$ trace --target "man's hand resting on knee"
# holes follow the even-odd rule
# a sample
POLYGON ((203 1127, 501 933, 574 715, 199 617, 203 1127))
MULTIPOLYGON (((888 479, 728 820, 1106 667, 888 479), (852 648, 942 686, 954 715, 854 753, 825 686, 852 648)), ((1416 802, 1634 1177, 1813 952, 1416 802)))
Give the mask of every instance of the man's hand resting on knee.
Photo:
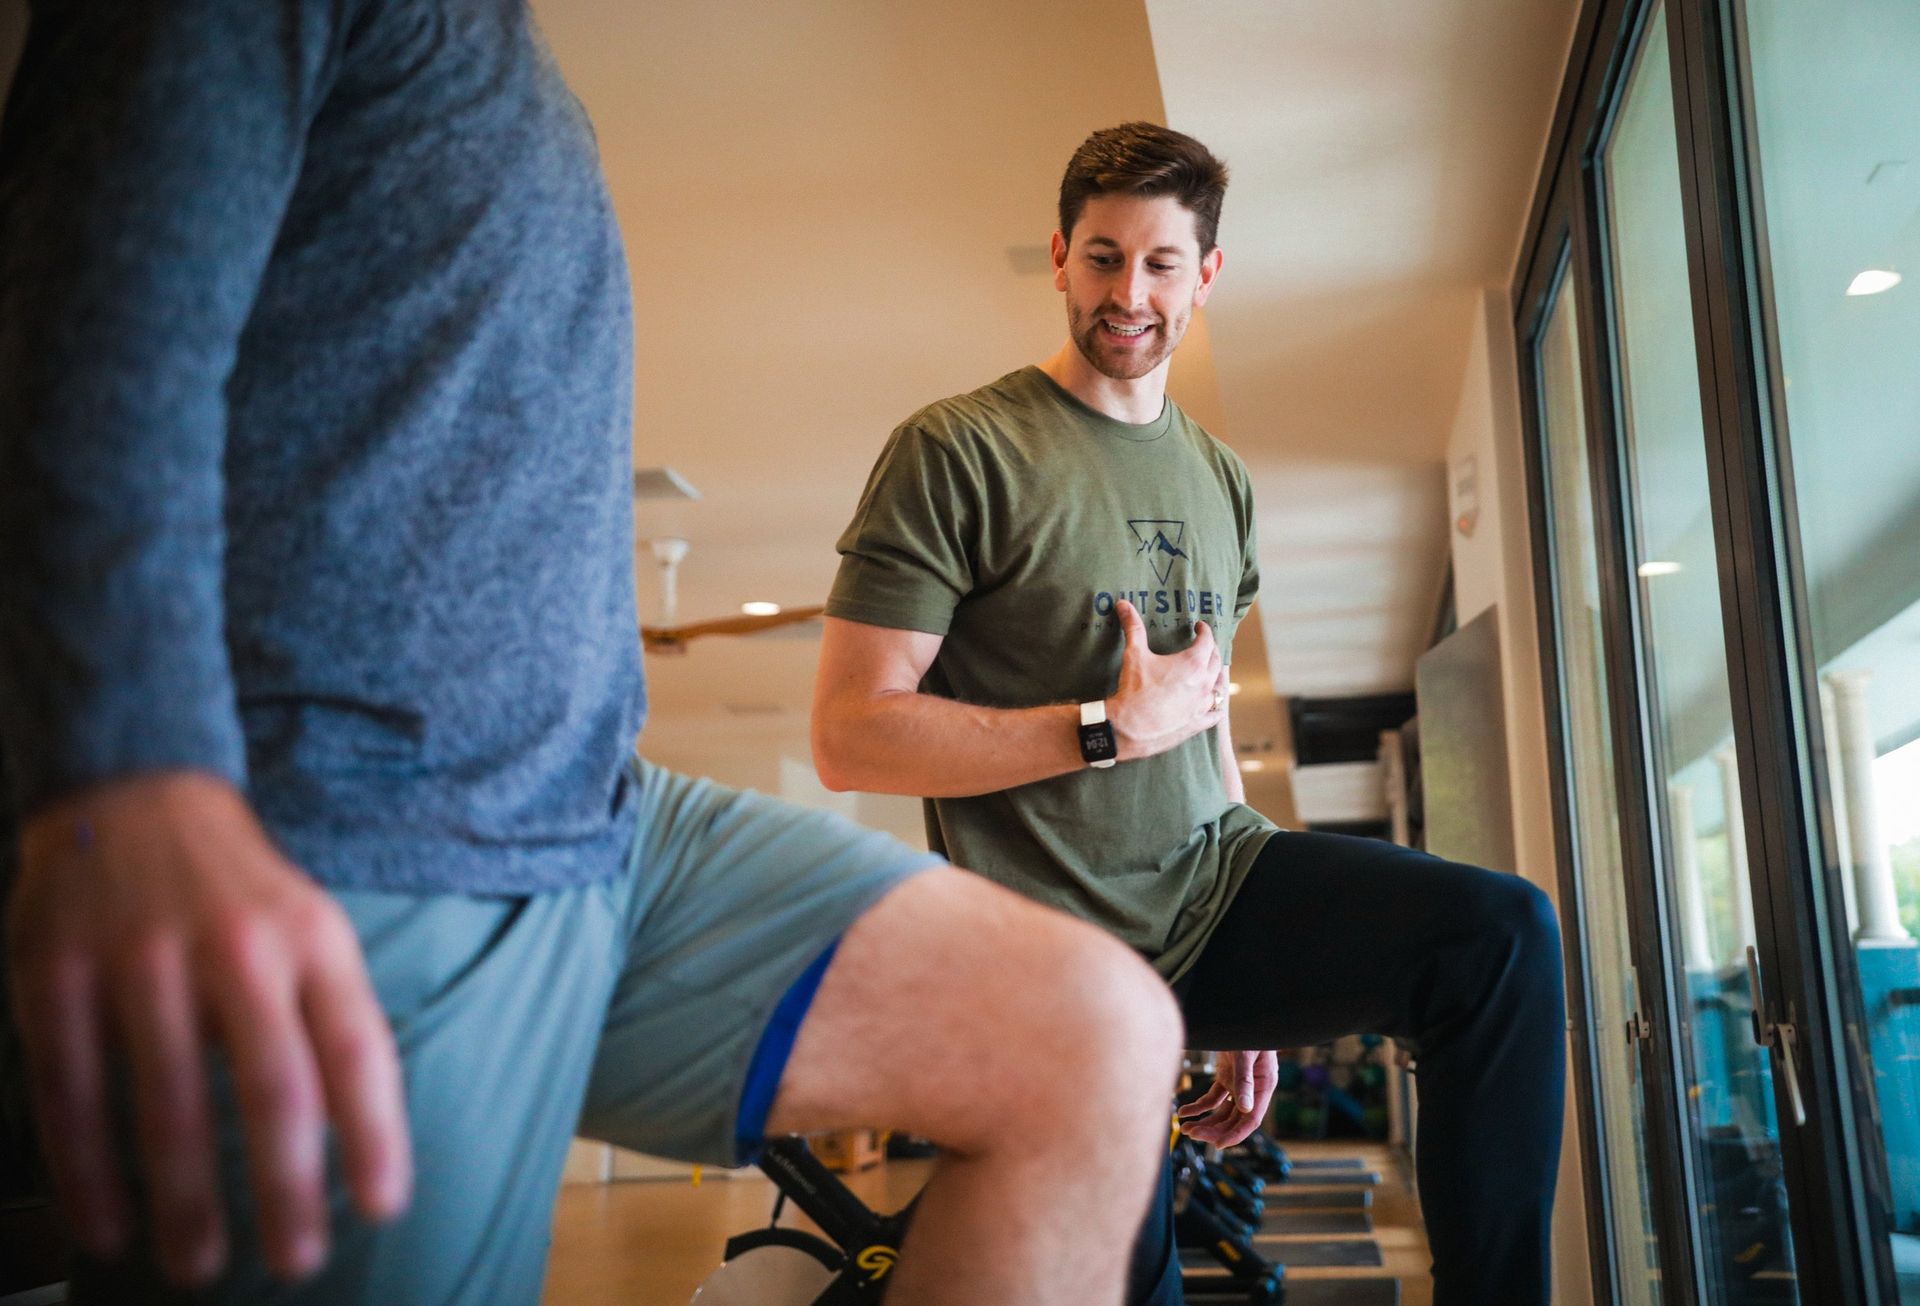
POLYGON ((21 865, 10 903, 6 948, 14 1010, 31 1070, 34 1107, 56 1186, 82 1249, 105 1258, 125 1250, 134 1223, 116 1149, 112 1090, 121 1064, 129 1070, 133 1119, 155 1250, 168 1277, 183 1285, 203 1284, 218 1273, 227 1256, 204 1050, 218 1047, 230 1069, 246 1140, 267 1263, 288 1278, 316 1269, 328 1252, 324 1135, 329 1118, 338 1132, 347 1184, 360 1211, 373 1220, 394 1216, 409 1200, 411 1163, 398 1060, 351 925, 327 893, 277 852, 242 796, 223 780, 183 770, 136 777, 81 791, 35 814, 21 831, 21 865))
POLYGON ((1199 1141, 1222 1147, 1232 1146, 1252 1134, 1264 1118, 1277 1082, 1277 1054, 1273 1051, 1218 1052, 1215 1081, 1204 1095, 1179 1110, 1181 1132, 1199 1141))

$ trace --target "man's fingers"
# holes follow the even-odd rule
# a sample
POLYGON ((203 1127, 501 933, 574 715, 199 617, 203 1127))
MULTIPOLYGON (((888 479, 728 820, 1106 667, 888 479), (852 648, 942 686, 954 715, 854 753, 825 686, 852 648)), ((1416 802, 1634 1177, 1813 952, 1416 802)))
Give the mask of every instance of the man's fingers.
POLYGON ((1220 1137, 1215 1145, 1222 1148, 1230 1148, 1242 1142, 1258 1128, 1259 1116, 1242 1115, 1236 1124, 1222 1129, 1220 1137))
POLYGON ((140 946, 116 977, 113 998, 121 1044, 126 1048, 132 1070, 134 1114, 154 1244, 165 1276, 180 1287, 200 1287, 213 1280, 226 1258, 225 1230, 219 1203, 215 1132, 211 1120, 201 1038, 183 943, 163 937, 140 946))
POLYGON ((329 1115, 338 1133, 346 1182, 359 1211, 371 1221, 396 1217, 408 1205, 412 1179, 411 1153, 399 1064, 390 1028, 371 987, 356 939, 343 917, 334 926, 320 931, 302 1000, 319 1067, 329 1115))
POLYGON ((1224 1086, 1216 1082, 1200 1097, 1180 1107, 1178 1113, 1182 1119, 1197 1119, 1208 1114, 1227 1100, 1227 1092, 1224 1086))
POLYGON ((1217 645, 1213 631, 1208 622, 1198 621, 1195 625, 1195 637, 1191 648, 1197 650, 1208 650, 1212 652, 1213 656, 1217 657, 1217 645))
POLYGON ((1264 1120, 1278 1083, 1277 1056, 1272 1050, 1261 1053, 1253 1059, 1254 1113, 1258 1119, 1264 1120))
POLYGON ((289 1280, 310 1273, 324 1260, 327 1248, 327 1211, 324 1195, 323 1121, 318 1076, 297 1003, 293 970, 267 929, 235 926, 211 960, 212 992, 247 1140, 249 1164, 266 1258, 273 1271, 289 1280))
POLYGON ((102 1018, 95 972, 80 958, 39 959, 14 974, 15 1016, 27 1057, 33 1103, 46 1159, 58 1194, 80 1247, 96 1259, 111 1259, 124 1250, 131 1232, 130 1202, 112 1149, 113 1131, 108 1102, 102 1018))
POLYGON ((1189 1136, 1201 1141, 1223 1146, 1221 1140, 1227 1136, 1241 1116, 1231 1097, 1226 1095, 1223 1088, 1223 1097, 1213 1111, 1184 1130, 1189 1136))

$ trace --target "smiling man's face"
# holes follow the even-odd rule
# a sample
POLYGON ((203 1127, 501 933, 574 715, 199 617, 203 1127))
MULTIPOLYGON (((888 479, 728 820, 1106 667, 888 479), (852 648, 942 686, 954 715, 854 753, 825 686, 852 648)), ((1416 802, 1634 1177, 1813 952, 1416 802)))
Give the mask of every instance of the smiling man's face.
POLYGON ((1052 240, 1056 287, 1065 297, 1071 338, 1086 361, 1104 376, 1120 381, 1138 380, 1165 364, 1185 333, 1194 309, 1204 304, 1221 261, 1219 249, 1200 254, 1194 214, 1173 197, 1111 194, 1089 198, 1074 225, 1070 242, 1057 233, 1052 240))

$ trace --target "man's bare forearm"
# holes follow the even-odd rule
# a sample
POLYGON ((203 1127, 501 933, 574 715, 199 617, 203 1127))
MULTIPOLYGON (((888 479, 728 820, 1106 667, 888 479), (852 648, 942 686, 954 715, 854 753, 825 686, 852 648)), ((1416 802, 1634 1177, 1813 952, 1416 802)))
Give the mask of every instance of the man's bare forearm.
POLYGON ((969 704, 917 692, 893 691, 815 704, 812 750, 821 780, 831 789, 898 794, 930 798, 965 797, 1005 790, 1084 768, 1078 741, 1079 708, 1074 703, 1008 710, 969 704))

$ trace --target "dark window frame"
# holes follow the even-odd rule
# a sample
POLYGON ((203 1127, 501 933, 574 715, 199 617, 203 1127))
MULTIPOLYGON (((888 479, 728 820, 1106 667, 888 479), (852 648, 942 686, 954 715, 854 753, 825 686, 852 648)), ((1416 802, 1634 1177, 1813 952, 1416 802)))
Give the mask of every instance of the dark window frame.
MULTIPOLYGON (((1639 1009, 1652 1031, 1638 1044, 1651 1201, 1664 1299, 1689 1301, 1699 1296, 1702 1253, 1686 1207, 1694 1167, 1678 1085, 1685 1051, 1676 1014, 1682 1001, 1659 941, 1670 937, 1673 917, 1658 870, 1661 844, 1651 819, 1649 745, 1642 729, 1645 685, 1633 579, 1627 559, 1624 481, 1630 473, 1617 437, 1618 373, 1606 250, 1596 219, 1600 209, 1595 161, 1609 133, 1652 4, 1636 0, 1605 0, 1586 9, 1539 192, 1523 265, 1528 275, 1516 281, 1513 305, 1519 354, 1535 559, 1536 603, 1555 789, 1554 818, 1564 902, 1585 902, 1574 850, 1561 703, 1557 610, 1546 516, 1544 446, 1534 356, 1554 283, 1547 281, 1556 245, 1564 240, 1579 293, 1579 337, 1603 631, 1631 633, 1603 640, 1622 855, 1639 1009)), ((1610 1207, 1611 1177, 1597 1160, 1587 1181, 1588 1228, 1607 1227, 1591 1266, 1596 1302, 1622 1301, 1614 1276, 1610 1207)), ((1582 1083, 1591 1099, 1596 1038, 1625 1037, 1625 1031, 1587 1029, 1578 1046, 1582 1083)), ((1597 1159, 1599 1124, 1589 1100, 1582 1112, 1582 1155, 1597 1159)), ((1582 968, 1575 982, 1584 1000, 1589 979, 1582 968)))
MULTIPOLYGON (((1748 174, 1751 125, 1741 83, 1735 0, 1665 0, 1706 453, 1759 959, 1770 1019, 1795 1021, 1809 1122, 1793 1126, 1781 1074, 1774 1082, 1802 1301, 1898 1302, 1883 1206, 1868 1199, 1876 1174, 1860 1130, 1871 1119, 1870 1082, 1843 1033, 1862 1018, 1839 886, 1818 867, 1838 864, 1817 805, 1828 801, 1824 747, 1797 533, 1784 407, 1780 401, 1760 196, 1748 174)), ((1617 408, 1618 363, 1598 161, 1647 17, 1659 0, 1590 0, 1583 6, 1511 293, 1526 445, 1534 574, 1562 900, 1579 913, 1585 901, 1571 825, 1555 583, 1535 352, 1562 275, 1576 278, 1605 648, 1635 969, 1660 983, 1637 986, 1655 1035, 1642 1044, 1648 1159, 1664 1297, 1692 1301, 1705 1291, 1700 1230, 1685 1208, 1694 1166, 1679 1089, 1687 1051, 1678 1033, 1669 925, 1645 727, 1648 683, 1627 546, 1631 503, 1617 408)), ((1583 929, 1566 930, 1595 1300, 1617 1302, 1607 1174, 1594 1115, 1594 1040, 1620 1033, 1591 1028, 1583 929)))

